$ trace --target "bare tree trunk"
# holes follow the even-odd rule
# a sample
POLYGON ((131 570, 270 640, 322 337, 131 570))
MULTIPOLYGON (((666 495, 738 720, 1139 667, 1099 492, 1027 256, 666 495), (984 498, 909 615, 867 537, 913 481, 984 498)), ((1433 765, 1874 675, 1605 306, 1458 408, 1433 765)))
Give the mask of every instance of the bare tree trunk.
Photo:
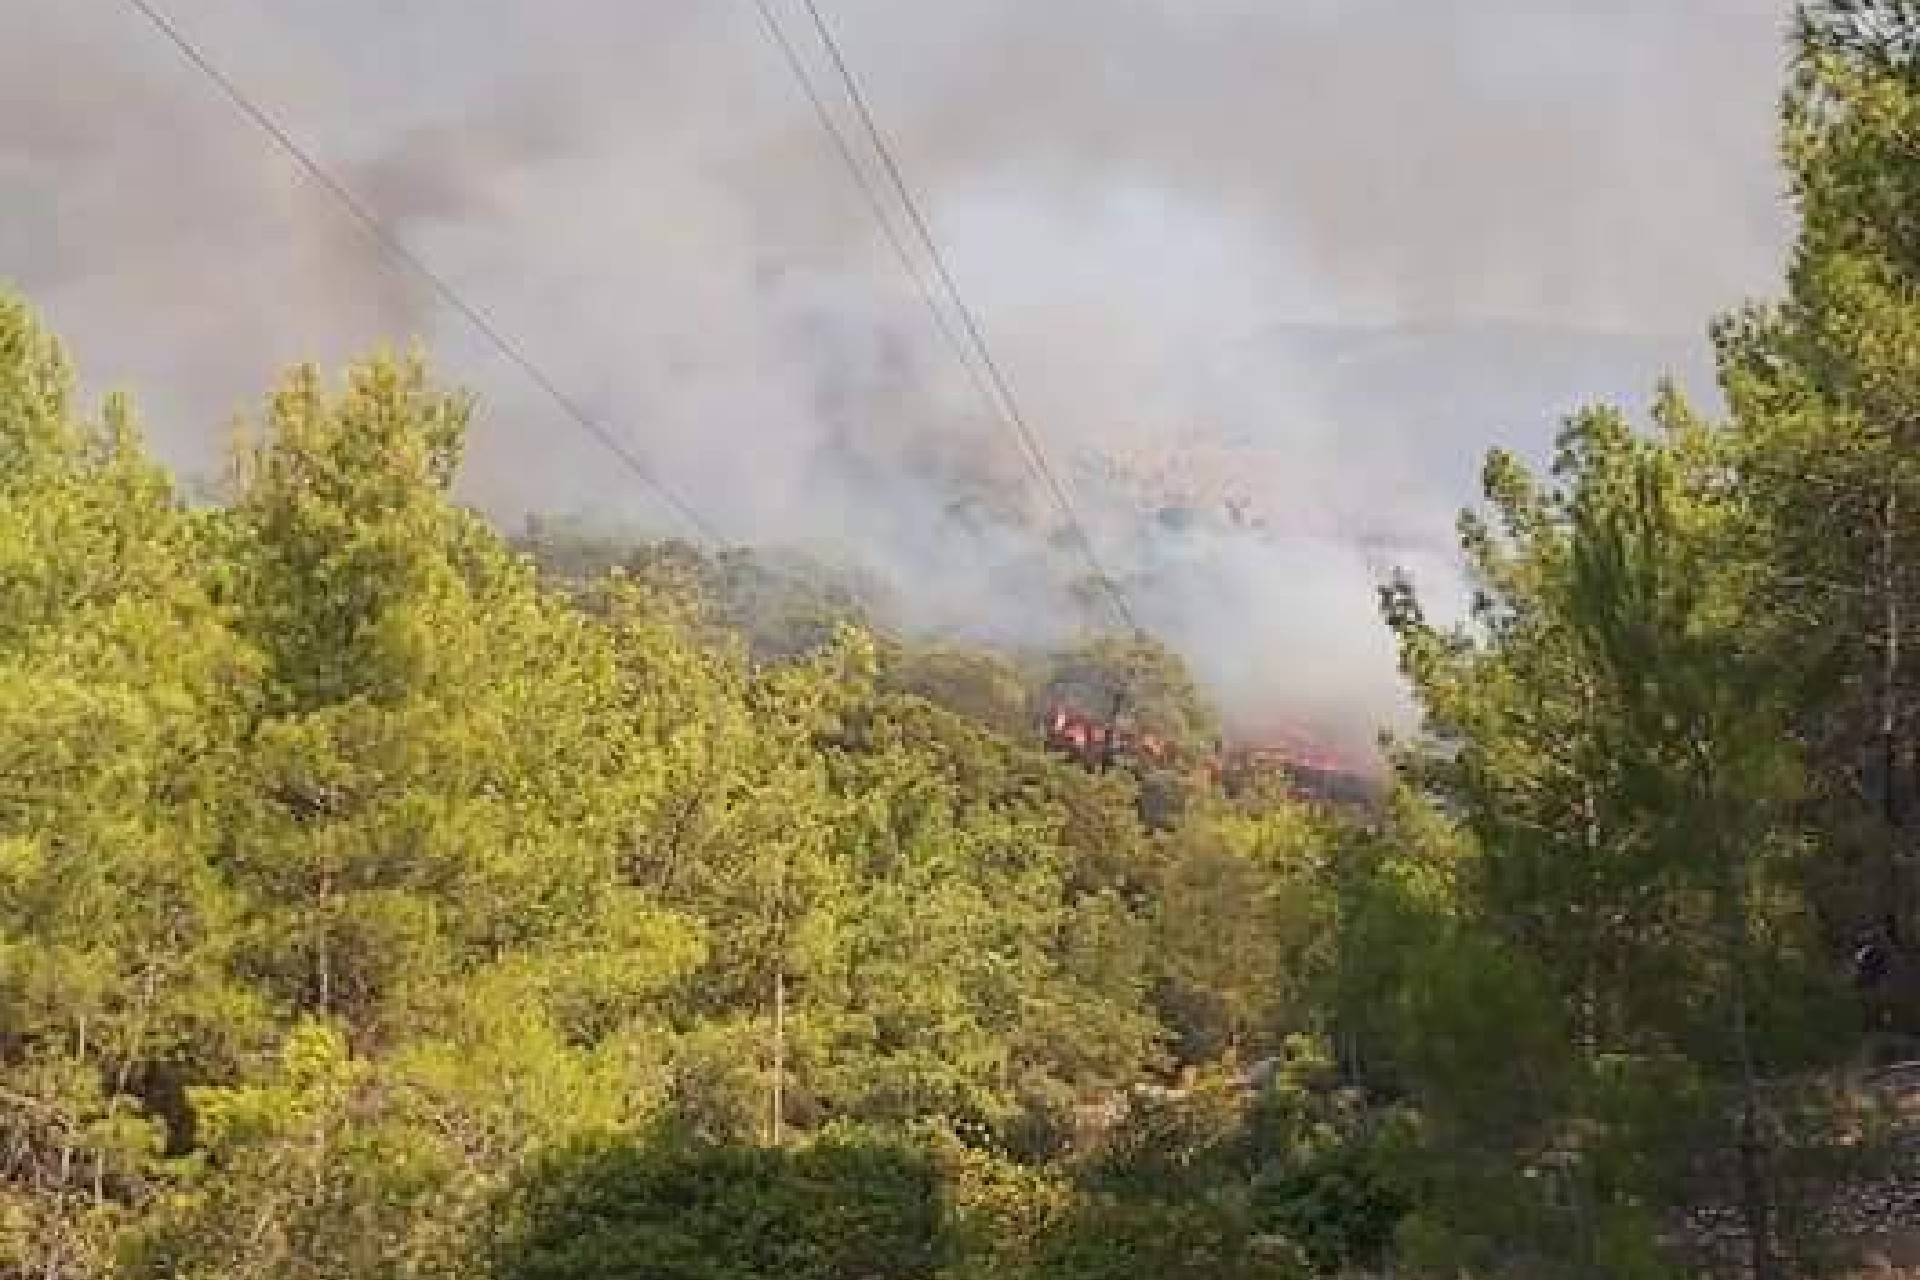
POLYGON ((333 1012, 333 992, 334 980, 331 945, 333 882, 331 872, 322 872, 317 894, 320 919, 320 928, 314 960, 315 967, 317 1011, 324 1016, 333 1012))
POLYGON ((784 1091, 786 1063, 786 1022, 789 907, 787 899, 789 851, 783 846, 778 851, 772 900, 774 952, 773 961, 773 1068, 770 1095, 770 1142, 775 1147, 782 1146, 784 1139, 784 1091))
POLYGON ((1736 1140, 1739 1208, 1747 1243, 1750 1280, 1787 1280, 1782 1262, 1775 1251, 1775 1209, 1767 1168, 1767 1140, 1762 1128, 1761 1096, 1753 1043, 1748 983, 1752 939, 1748 887, 1749 865, 1746 837, 1734 814, 1725 812, 1718 773, 1705 743, 1695 742, 1698 793, 1710 815, 1719 810, 1721 819, 1714 823, 1724 844, 1714 852, 1720 864, 1719 905, 1727 948, 1726 958, 1731 976, 1731 1030, 1739 1077, 1739 1132, 1736 1140))
MULTIPOLYGON (((1602 1012, 1601 1007, 1602 931, 1599 881, 1604 841, 1598 796, 1590 776, 1580 769, 1580 790, 1576 810, 1580 826, 1583 861, 1580 871, 1583 885, 1577 905, 1579 957, 1575 1033, 1582 1052, 1589 1060, 1598 1054, 1602 1040, 1602 1012)), ((1591 721, 1597 716, 1597 697, 1592 678, 1584 676, 1579 681, 1579 698, 1585 716, 1591 721)))
POLYGON ((785 1051, 785 1026, 786 980, 784 955, 776 961, 773 998, 773 1069, 770 1124, 772 1144, 777 1147, 783 1144, 785 1051))
POLYGON ((1899 762, 1900 692, 1903 622, 1899 590, 1898 531, 1900 508, 1897 477, 1890 477, 1883 499, 1879 574, 1882 614, 1882 645, 1878 735, 1882 769, 1882 816, 1887 830, 1883 866, 1883 889, 1890 943, 1897 949, 1903 945, 1905 904, 1900 866, 1900 831, 1903 819, 1896 783, 1899 762))
POLYGON ((1597 800, 1590 783, 1583 779, 1580 806, 1586 862, 1585 871, 1589 884, 1581 907, 1580 1007, 1577 1014, 1578 1034, 1583 1052, 1590 1060, 1600 1052, 1602 1023, 1600 985, 1601 955, 1598 877, 1602 838, 1597 800))
POLYGON ((1774 1211, 1765 1164, 1765 1142, 1761 1133, 1757 1090, 1749 1055, 1745 1055, 1744 998, 1739 998, 1736 1020, 1741 1027, 1740 1038, 1743 1048, 1742 1106, 1738 1147, 1740 1194, 1742 1218, 1749 1244, 1749 1272, 1755 1280, 1784 1280, 1784 1273, 1773 1246, 1774 1211))
POLYGON ((1740 1130, 1737 1144, 1741 1213, 1748 1240, 1750 1274, 1754 1280, 1786 1280, 1781 1263, 1774 1250, 1774 1208, 1767 1176, 1765 1139, 1762 1133, 1759 1085, 1751 1039, 1747 986, 1747 971, 1750 938, 1744 867, 1737 853, 1728 862, 1727 905, 1732 936, 1733 1029, 1741 1082, 1740 1130))

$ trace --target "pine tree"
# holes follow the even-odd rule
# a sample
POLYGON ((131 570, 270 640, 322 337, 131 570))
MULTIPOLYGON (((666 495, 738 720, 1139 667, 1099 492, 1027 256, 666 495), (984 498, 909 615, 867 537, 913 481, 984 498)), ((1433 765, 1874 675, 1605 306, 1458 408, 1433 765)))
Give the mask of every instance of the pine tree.
POLYGON ((1753 556, 1770 571, 1756 586, 1754 630, 1769 637, 1783 668, 1798 677, 1798 728, 1813 748, 1815 792, 1832 856, 1841 867, 1821 902, 1836 946, 1865 924, 1885 922, 1897 942, 1909 941, 1915 909, 1916 756, 1915 561, 1920 472, 1915 471, 1916 374, 1920 374, 1920 233, 1912 220, 1920 173, 1906 140, 1920 115, 1920 91, 1903 47, 1913 30, 1900 5, 1876 3, 1814 3, 1803 10, 1785 116, 1785 154, 1802 220, 1782 302, 1729 316, 1716 330, 1723 380, 1739 426, 1737 465, 1751 499, 1753 556))
POLYGON ((125 401, 111 400, 99 425, 78 418, 65 359, 20 303, 0 297, 0 1151, 0 1268, 42 1275, 103 1274, 111 1230, 150 1198, 162 1152, 188 1136, 178 1082, 229 1065, 259 1025, 260 1007, 227 976, 235 906, 211 869, 221 792, 231 773, 238 721, 258 666, 229 632, 200 572, 201 532, 142 450, 125 401))

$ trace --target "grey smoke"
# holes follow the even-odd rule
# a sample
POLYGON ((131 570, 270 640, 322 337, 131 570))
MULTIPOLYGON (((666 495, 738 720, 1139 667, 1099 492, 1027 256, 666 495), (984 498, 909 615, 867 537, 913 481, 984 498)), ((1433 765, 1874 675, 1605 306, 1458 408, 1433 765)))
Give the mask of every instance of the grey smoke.
MULTIPOLYGON (((1786 0, 1428 0, 824 0, 1026 408, 1120 571, 1141 576, 1142 609, 1193 658, 1240 723, 1301 718, 1351 744, 1404 711, 1369 589, 1386 562, 1410 563, 1447 598, 1449 525, 1484 447, 1503 442, 1536 454, 1559 414, 1595 397, 1639 400, 1662 371, 1709 395, 1701 335, 1709 315, 1773 288, 1787 225, 1772 148, 1786 0), (1196 530, 1151 538, 1081 461, 1118 443, 1167 452, 1188 434, 1233 446, 1269 531, 1196 530)), ((535 357, 717 523, 742 540, 801 542, 861 561, 896 581, 925 626, 1037 637, 1074 625, 1054 585, 1071 563, 979 504, 1044 517, 1013 452, 946 352, 743 0, 331 0, 173 0, 177 21, 535 357)), ((212 467, 223 424, 294 359, 336 363, 377 343, 429 338, 446 374, 482 393, 468 490, 496 511, 581 510, 668 527, 629 478, 381 254, 120 3, 0 0, 0 269, 46 309, 96 381, 136 387, 166 454, 190 472, 212 467)), ((798 5, 778 0, 797 39, 807 36, 798 5)))

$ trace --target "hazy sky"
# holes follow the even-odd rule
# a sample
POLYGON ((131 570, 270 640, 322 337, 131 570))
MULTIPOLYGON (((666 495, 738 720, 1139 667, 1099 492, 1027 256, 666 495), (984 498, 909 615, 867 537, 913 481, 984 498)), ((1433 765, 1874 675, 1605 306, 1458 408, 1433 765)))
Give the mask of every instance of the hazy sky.
MULTIPOLYGON (((1099 441, 1192 429, 1260 439, 1277 460, 1265 496, 1318 540, 1338 526, 1391 524, 1405 559, 1432 556, 1474 457, 1495 439, 1536 440, 1552 421, 1480 420, 1643 390, 1665 363, 1694 367, 1710 314, 1774 288, 1788 225, 1772 148, 1787 6, 1779 0, 822 0, 1034 424, 1061 460, 1099 441), (1309 342, 1302 326, 1420 326, 1390 362, 1409 390, 1398 401, 1309 342), (1473 386, 1459 382, 1456 346, 1421 363, 1435 325, 1500 324, 1475 338, 1473 386), (1531 352, 1511 326, 1554 331, 1550 386, 1531 352)), ((979 443, 994 436, 745 0, 169 0, 176 22, 536 358, 720 525, 744 538, 814 538, 857 549, 944 609, 990 609, 1009 594, 959 566, 936 507, 954 469, 1018 467, 979 443)), ((428 339, 448 376, 481 392, 469 491, 492 506, 648 510, 624 474, 403 275, 121 0, 0 0, 0 275, 23 287, 71 341, 91 381, 136 389, 162 449, 189 470, 207 467, 225 417, 253 402, 279 367, 307 356, 335 363, 381 340, 428 339)), ((1317 718, 1387 715, 1391 700, 1361 559, 1315 540, 1283 548, 1205 548, 1169 623, 1221 686, 1249 696, 1282 665, 1281 710, 1318 688, 1317 718), (1229 617, 1242 606, 1259 620, 1252 644, 1229 617)), ((799 4, 774 5, 824 76, 799 4)))

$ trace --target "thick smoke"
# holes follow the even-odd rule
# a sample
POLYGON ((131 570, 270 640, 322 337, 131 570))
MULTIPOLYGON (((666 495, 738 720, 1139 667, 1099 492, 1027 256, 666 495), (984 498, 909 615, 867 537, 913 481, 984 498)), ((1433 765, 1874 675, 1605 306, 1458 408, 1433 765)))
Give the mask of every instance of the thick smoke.
MULTIPOLYGON (((1149 620, 1187 651, 1241 725, 1296 718, 1352 744, 1403 712, 1370 590, 1384 564, 1407 563, 1447 596, 1449 528, 1482 448, 1497 441, 1535 450, 1559 414, 1592 397, 1638 398, 1669 367, 1705 393, 1699 335, 1709 314, 1771 288, 1786 224, 1771 141, 1786 0, 1553 0, 1521 7, 1487 0, 973 0, 952 4, 824 0, 1032 421, 1149 620), (1089 460, 1116 450, 1181 455, 1189 439, 1235 449, 1226 463, 1268 528, 1151 531, 1089 460)), ((927 626, 1033 639, 1076 624, 1055 586, 1073 560, 1023 530, 1050 511, 930 322, 760 29, 748 0, 417 0, 413 3, 173 0, 177 21, 556 378, 739 541, 802 542, 884 572, 927 626)), ((137 387, 166 453, 189 472, 212 468, 223 423, 293 359, 339 360, 377 343, 428 338, 447 373, 483 395, 468 486, 496 512, 574 510, 669 527, 639 487, 377 249, 122 4, 21 4, 0 4, 0 269, 45 307, 97 380, 137 387)), ((824 76, 798 5, 775 6, 824 76)))

